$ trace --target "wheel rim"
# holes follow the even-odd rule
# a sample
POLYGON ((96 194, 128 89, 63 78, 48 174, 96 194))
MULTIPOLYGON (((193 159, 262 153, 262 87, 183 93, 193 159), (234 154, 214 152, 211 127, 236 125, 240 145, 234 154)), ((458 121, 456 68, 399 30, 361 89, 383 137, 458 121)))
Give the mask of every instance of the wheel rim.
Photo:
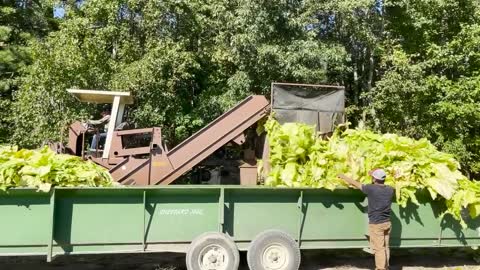
POLYGON ((262 256, 262 265, 265 269, 270 270, 280 270, 287 269, 290 260, 288 251, 286 247, 278 243, 274 243, 267 246, 264 250, 262 256))
POLYGON ((205 247, 200 251, 198 261, 201 270, 226 270, 229 262, 229 257, 226 249, 219 245, 213 244, 205 247))

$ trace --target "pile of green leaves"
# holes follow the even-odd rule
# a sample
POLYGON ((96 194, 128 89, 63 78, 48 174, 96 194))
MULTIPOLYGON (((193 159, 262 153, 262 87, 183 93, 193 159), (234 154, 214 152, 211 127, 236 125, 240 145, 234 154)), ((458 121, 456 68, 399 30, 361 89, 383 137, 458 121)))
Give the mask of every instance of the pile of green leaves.
POLYGON ((5 190, 12 187, 29 187, 36 188, 41 191, 49 191, 52 186, 75 187, 104 187, 113 185, 113 179, 107 170, 90 161, 85 161, 76 156, 57 154, 52 151, 47 147, 37 150, 17 149, 17 147, 5 146, 0 146, 0 189, 5 190))
POLYGON ((341 187, 347 187, 346 183, 338 178, 338 174, 343 173, 363 183, 372 183, 368 173, 372 168, 383 168, 387 173, 386 184, 395 188, 397 203, 404 208, 409 201, 419 205, 416 196, 416 190, 427 190, 433 199, 445 200, 447 209, 445 213, 450 213, 464 225, 461 215, 462 208, 469 208, 471 216, 477 216, 480 211, 480 182, 470 181, 459 170, 459 164, 451 155, 439 151, 426 139, 416 140, 392 134, 379 134, 363 129, 349 129, 344 127, 339 127, 330 139, 323 139, 316 134, 315 127, 299 123, 288 123, 281 125, 271 117, 264 124, 270 146, 270 170, 265 180, 265 185, 281 187, 307 187, 324 188, 332 190, 341 187))

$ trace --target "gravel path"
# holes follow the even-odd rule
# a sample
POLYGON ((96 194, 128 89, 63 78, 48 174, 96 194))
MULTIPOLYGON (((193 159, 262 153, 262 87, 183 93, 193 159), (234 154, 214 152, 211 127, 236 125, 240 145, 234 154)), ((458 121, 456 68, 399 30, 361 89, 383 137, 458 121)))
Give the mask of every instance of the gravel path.
MULTIPOLYGON (((162 253, 160 254, 122 255, 65 256, 57 258, 50 264, 45 262, 43 257, 33 257, 26 258, 20 257, 0 258, 0 269, 11 270, 131 270, 186 270, 184 263, 184 254, 162 253)), ((433 249, 429 250, 393 250, 391 261, 392 270, 440 269, 444 270, 449 269, 456 270, 465 269, 480 270, 480 264, 473 259, 480 251, 443 249, 433 249)), ((304 252, 301 270, 360 270, 373 269, 373 256, 356 250, 337 250, 335 251, 314 251, 304 252)), ((240 270, 248 270, 245 260, 245 254, 242 254, 242 261, 240 270)))

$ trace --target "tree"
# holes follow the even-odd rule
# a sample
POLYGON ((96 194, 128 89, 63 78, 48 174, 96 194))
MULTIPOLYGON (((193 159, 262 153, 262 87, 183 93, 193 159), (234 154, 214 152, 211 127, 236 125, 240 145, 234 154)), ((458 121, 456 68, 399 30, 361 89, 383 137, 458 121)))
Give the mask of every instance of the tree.
POLYGON ((480 133, 480 80, 480 25, 463 25, 459 33, 443 45, 431 44, 424 47, 424 53, 412 55, 406 53, 399 47, 394 48, 392 54, 384 59, 387 70, 383 77, 377 84, 371 95, 373 102, 371 106, 377 113, 373 119, 378 130, 385 132, 394 132, 418 138, 425 137, 429 139, 441 149, 454 154, 462 164, 465 172, 478 176, 480 172, 480 133))
POLYGON ((31 62, 31 59, 29 43, 36 38, 46 35, 51 29, 55 28, 55 23, 48 14, 51 13, 51 8, 39 1, 19 1, 7 0, 0 2, 0 143, 6 142, 12 134, 12 110, 11 105, 13 96, 18 89, 18 80, 21 70, 31 62))

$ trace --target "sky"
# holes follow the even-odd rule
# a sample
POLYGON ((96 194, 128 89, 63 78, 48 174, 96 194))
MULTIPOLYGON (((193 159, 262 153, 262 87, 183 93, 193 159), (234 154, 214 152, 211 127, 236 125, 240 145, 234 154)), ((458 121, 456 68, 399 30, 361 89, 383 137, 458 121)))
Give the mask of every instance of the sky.
POLYGON ((65 14, 65 7, 64 9, 63 5, 56 5, 58 6, 54 7, 53 14, 54 18, 64 18, 65 14))
MULTIPOLYGON (((53 13, 54 18, 60 18, 60 19, 65 17, 65 6, 63 2, 60 2, 54 6, 53 13)), ((79 7, 83 4, 85 0, 76 0, 75 2, 77 6, 78 7, 79 7)))

